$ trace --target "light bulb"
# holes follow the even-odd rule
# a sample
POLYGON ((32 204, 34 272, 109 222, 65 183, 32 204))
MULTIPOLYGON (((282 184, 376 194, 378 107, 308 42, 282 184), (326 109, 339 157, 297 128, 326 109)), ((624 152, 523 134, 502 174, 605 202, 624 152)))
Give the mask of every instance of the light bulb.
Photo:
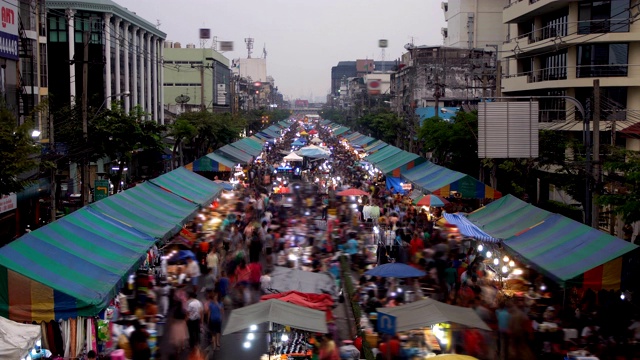
POLYGON ((288 341, 289 339, 288 335, 287 334, 283 334, 281 338, 281 341, 284 342, 288 341))
POLYGON ((620 296, 621 301, 622 300, 625 300, 625 295, 623 292, 620 296))
POLYGON ((486 256, 487 259, 490 259, 492 257, 492 253, 491 251, 487 251, 486 256))
POLYGON ((251 343, 249 341, 245 341, 247 342, 244 342, 243 347, 247 349, 251 347, 251 343))
POLYGON ((521 269, 514 269, 513 273, 515 274, 513 275, 521 275, 523 274, 523 270, 521 269))
POLYGON ((477 251, 481 251, 479 252, 483 251, 483 246, 481 243, 480 245, 478 245, 477 249, 479 250, 477 251))
POLYGON ((499 264, 499 260, 498 258, 494 258, 493 263, 493 264, 497 266, 499 264))
POLYGON ((502 268, 502 272, 505 273, 509 272, 508 271, 508 270, 507 266, 503 266, 502 268))
POLYGON ((540 290, 542 291, 546 291, 547 288, 545 284, 543 284, 540 286, 540 290))
POLYGON ((503 258, 503 261, 504 263, 508 263, 510 261, 508 256, 505 255, 503 258))
POLYGON ((255 325, 251 325, 250 327, 250 331, 256 331, 257 329, 257 325, 253 324, 255 325))
POLYGON ((509 260, 509 265, 510 267, 514 267, 515 265, 515 263, 512 259, 510 262, 509 260))
POLYGON ((247 340, 253 340, 255 337, 254 333, 249 333, 247 336, 247 340))

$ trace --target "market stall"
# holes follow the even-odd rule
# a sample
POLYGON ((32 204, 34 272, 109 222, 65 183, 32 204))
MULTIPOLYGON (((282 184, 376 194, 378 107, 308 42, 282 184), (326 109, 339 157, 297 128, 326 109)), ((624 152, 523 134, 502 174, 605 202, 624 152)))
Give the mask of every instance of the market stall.
POLYGON ((322 272, 316 273, 309 271, 278 266, 275 266, 273 271, 270 275, 271 279, 269 290, 281 293, 292 291, 296 291, 304 293, 324 294, 328 294, 336 299, 338 294, 338 289, 336 285, 335 278, 330 274, 326 272, 322 272))
POLYGON ((36 353, 42 349, 36 349, 36 345, 40 348, 42 334, 40 325, 23 324, 0 317, 0 358, 5 359, 24 359, 33 351, 36 353))

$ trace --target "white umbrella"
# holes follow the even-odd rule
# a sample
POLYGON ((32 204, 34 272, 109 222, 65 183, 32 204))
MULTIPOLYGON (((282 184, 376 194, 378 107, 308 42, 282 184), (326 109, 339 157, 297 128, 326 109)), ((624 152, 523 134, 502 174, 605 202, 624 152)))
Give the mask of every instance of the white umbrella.
POLYGON ((296 162, 303 161, 303 157, 302 157, 298 155, 294 152, 291 152, 291 153, 284 157, 283 160, 291 162, 296 162))
POLYGON ((312 138, 314 139, 310 140, 310 142, 316 144, 321 143, 324 141, 318 138, 312 138))

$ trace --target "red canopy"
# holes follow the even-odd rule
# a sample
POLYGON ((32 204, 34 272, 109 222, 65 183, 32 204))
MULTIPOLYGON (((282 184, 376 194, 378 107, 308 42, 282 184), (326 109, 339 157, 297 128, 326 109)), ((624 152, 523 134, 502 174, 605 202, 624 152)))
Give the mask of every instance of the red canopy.
POLYGON ((295 291, 288 291, 288 292, 264 295, 261 297, 261 301, 267 301, 265 300, 275 299, 317 310, 325 311, 327 317, 327 321, 333 320, 333 316, 332 312, 334 301, 330 294, 325 294, 306 293, 295 291))
POLYGON ((338 196, 361 196, 368 195, 370 194, 362 190, 354 188, 349 188, 349 189, 341 191, 336 194, 338 196))

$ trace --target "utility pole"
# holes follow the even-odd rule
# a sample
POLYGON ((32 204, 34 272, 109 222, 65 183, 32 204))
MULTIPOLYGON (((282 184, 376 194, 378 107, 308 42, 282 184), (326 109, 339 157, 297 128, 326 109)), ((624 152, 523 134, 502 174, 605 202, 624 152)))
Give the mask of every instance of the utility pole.
POLYGON ((593 124, 593 176, 594 178, 592 214, 592 227, 599 229, 599 207, 597 203, 600 193, 599 187, 602 181, 601 176, 600 150, 599 125, 601 113, 600 88, 599 78, 593 81, 594 91, 594 101, 593 124))
MULTIPOLYGON (((56 203, 56 194, 57 190, 56 186, 57 162, 54 162, 54 166, 51 170, 51 207, 51 222, 55 221, 56 219, 57 208, 56 203)), ((55 147, 54 130, 54 122, 53 117, 47 110, 47 114, 49 122, 49 146, 55 157, 57 154, 55 147)))
MULTIPOLYGON (((83 60, 82 105, 82 120, 83 138, 86 146, 88 146, 88 71, 89 49, 90 32, 87 29, 83 34, 84 38, 83 45, 83 60)), ((82 160, 81 185, 81 194, 83 207, 89 203, 89 193, 88 191, 89 187, 88 160, 85 154, 82 160)), ((70 39, 71 42, 74 39, 70 39)))

